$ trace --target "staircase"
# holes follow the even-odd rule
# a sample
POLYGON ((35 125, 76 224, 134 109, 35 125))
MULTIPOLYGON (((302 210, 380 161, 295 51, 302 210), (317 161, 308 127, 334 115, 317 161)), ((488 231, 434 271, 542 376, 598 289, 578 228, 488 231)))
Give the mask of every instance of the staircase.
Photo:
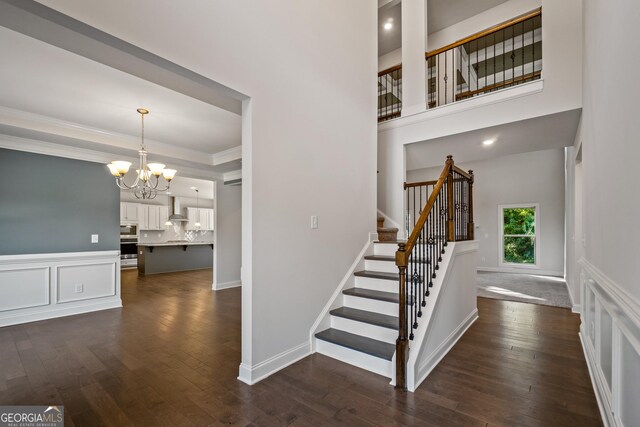
MULTIPOLYGON (((382 216, 377 216, 377 228, 378 238, 380 242, 386 242, 397 243, 397 238, 398 228, 385 228, 384 226, 385 218, 382 216)), ((395 259, 391 260, 395 262, 395 259)))
POLYGON ((331 327, 315 334, 317 339, 316 350, 320 353, 388 377, 393 378, 393 360, 396 347, 395 343, 398 336, 398 282, 399 278, 394 256, 398 246, 396 241, 378 241, 373 244, 373 254, 364 256, 364 270, 353 272, 355 287, 342 290, 343 305, 330 311, 330 323, 331 327))
POLYGON ((310 330, 311 345, 317 352, 387 377, 400 389, 414 391, 417 387, 477 317, 476 293, 477 242, 473 241, 473 203, 472 188, 474 180, 472 171, 467 172, 454 165, 452 156, 448 156, 438 180, 404 184, 407 212, 413 227, 406 241, 397 241, 398 228, 384 228, 384 217, 378 217, 378 241, 367 243, 310 330))

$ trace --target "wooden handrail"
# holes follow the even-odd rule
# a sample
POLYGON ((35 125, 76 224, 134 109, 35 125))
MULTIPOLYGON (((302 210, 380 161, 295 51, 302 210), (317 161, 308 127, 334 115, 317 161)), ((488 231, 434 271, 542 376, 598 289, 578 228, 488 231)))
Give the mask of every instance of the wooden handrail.
POLYGON ((434 185, 439 181, 435 180, 431 180, 433 181, 429 181, 415 182, 409 183, 405 182, 404 185, 404 189, 411 188, 411 187, 424 186, 434 185))
POLYGON ((452 169, 463 176, 468 179, 473 179, 473 175, 466 171, 465 171, 457 166, 453 165, 452 164, 452 169))
POLYGON ((465 44, 469 42, 494 33, 501 30, 534 17, 542 15, 542 7, 534 10, 497 25, 484 30, 437 49, 430 52, 425 52, 426 59, 451 49, 465 44))
POLYGON ((445 166, 424 208, 421 213, 419 218, 415 224, 411 234, 404 245, 405 250, 403 253, 399 252, 396 253, 396 265, 406 267, 408 264, 408 257, 416 243, 421 229, 422 229, 433 206, 445 182, 450 171, 454 164, 452 156, 448 154, 445 166))
POLYGON ((456 101, 462 99, 481 93, 487 92, 498 89, 527 80, 531 79, 535 79, 541 76, 541 71, 536 71, 531 73, 508 80, 491 85, 483 87, 483 88, 471 91, 463 92, 456 94, 456 101))
POLYGON ((399 64, 394 66, 378 72, 378 77, 380 77, 384 75, 397 70, 402 69, 402 64, 399 64))

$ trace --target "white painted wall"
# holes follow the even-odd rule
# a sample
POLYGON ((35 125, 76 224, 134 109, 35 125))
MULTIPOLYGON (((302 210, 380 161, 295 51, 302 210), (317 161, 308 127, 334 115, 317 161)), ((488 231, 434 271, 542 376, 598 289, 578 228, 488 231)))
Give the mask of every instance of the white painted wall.
POLYGON ((241 204, 242 186, 235 186, 225 185, 219 180, 216 184, 216 224, 214 254, 214 278, 213 289, 218 290, 240 285, 240 273, 242 258, 241 246, 242 240, 241 232, 242 208, 241 204))
POLYGON ((394 66, 402 63, 402 49, 400 48, 383 55, 378 58, 378 70, 379 72, 394 66))
POLYGON ((254 367, 269 365, 275 370, 309 352, 308 331, 322 308, 360 250, 362 241, 375 226, 376 127, 377 3, 366 0, 339 1, 253 0, 204 2, 195 0, 158 3, 152 0, 128 1, 42 0, 49 6, 245 94, 252 98, 243 105, 243 323, 242 380, 256 382, 254 367), (319 215, 319 230, 310 230, 310 215, 319 215))
POLYGON ((415 331, 416 337, 410 344, 407 377, 407 386, 410 391, 414 391, 425 380, 428 375, 478 317, 477 302, 477 267, 478 245, 477 241, 464 241, 451 244, 443 264, 444 275, 436 279, 429 298, 427 298, 425 310, 427 314, 419 320, 419 327, 415 331))
MULTIPOLYGON (((582 107, 581 75, 582 28, 581 23, 582 8, 580 0, 569 0, 563 1, 543 0, 543 63, 542 80, 429 110, 423 113, 382 123, 378 128, 378 208, 397 222, 402 221, 402 185, 405 179, 405 170, 401 162, 405 144, 429 140, 435 138, 575 109, 582 107)), ((502 12, 493 16, 493 8, 483 14, 484 18, 467 20, 465 25, 458 24, 442 31, 450 30, 447 37, 429 36, 429 44, 437 45, 462 38, 487 27, 496 24, 532 9, 532 4, 524 1, 512 0, 508 9, 501 8, 502 12), (456 32, 451 31, 453 27, 457 28, 456 32)))
POLYGON ((638 281, 640 266, 636 242, 640 240, 640 229, 637 222, 640 217, 640 199, 637 195, 637 160, 640 156, 637 133, 636 100, 640 93, 638 85, 628 85, 637 76, 633 70, 640 67, 640 58, 634 55, 628 58, 612 79, 602 79, 603 73, 607 72, 607 64, 612 64, 625 52, 628 41, 640 35, 636 19, 640 16, 640 3, 629 0, 619 0, 615 8, 594 0, 585 0, 584 104, 582 126, 582 140, 584 187, 584 219, 585 257, 611 279, 640 300, 640 287, 638 281))
MULTIPOLYGON (((640 147, 637 143, 637 100, 640 95, 640 86, 628 83, 636 80, 640 59, 637 55, 626 56, 624 67, 619 67, 612 78, 604 78, 611 68, 628 49, 629 40, 637 40, 640 36, 640 28, 637 24, 640 13, 640 3, 633 0, 621 0, 611 3, 592 0, 584 0, 584 9, 583 114, 581 124, 582 162, 578 173, 582 173, 582 226, 584 253, 581 263, 583 275, 583 302, 581 335, 592 377, 603 415, 610 425, 623 426, 640 425, 640 414, 637 403, 640 373, 640 287, 638 283, 640 268, 638 253, 640 206, 637 183, 637 161, 640 156, 640 147)), ((576 220, 576 235, 580 225, 576 220)))
MULTIPOLYGON (((499 226, 498 205, 528 203, 539 203, 540 207, 538 228, 540 251, 540 264, 537 270, 546 274, 564 275, 564 178, 564 149, 553 149, 501 157, 488 160, 456 164, 464 170, 473 170, 475 178, 474 189, 474 221, 476 226, 475 237, 479 241, 478 268, 502 271, 514 270, 499 266, 499 226)), ((436 179, 442 171, 442 167, 407 171, 408 182, 436 179)), ((535 270, 527 268, 520 271, 530 273, 535 270)))

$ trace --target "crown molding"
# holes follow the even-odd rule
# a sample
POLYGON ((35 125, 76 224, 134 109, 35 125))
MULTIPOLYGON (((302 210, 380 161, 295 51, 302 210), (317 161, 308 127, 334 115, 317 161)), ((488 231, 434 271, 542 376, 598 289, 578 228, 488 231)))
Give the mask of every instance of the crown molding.
MULTIPOLYGON (((49 117, 6 107, 0 105, 0 124, 49 134, 111 146, 117 148, 137 151, 140 141, 138 137, 109 131, 49 117)), ((147 144, 153 148, 153 154, 174 158, 182 159, 190 162, 213 166, 212 162, 208 160, 211 154, 180 147, 150 139, 145 139, 147 144)))
POLYGON ((242 179, 242 170, 237 170, 229 172, 223 174, 223 180, 224 182, 237 180, 242 179))
POLYGON ((241 145, 213 154, 212 159, 212 164, 215 166, 241 159, 242 157, 242 147, 241 145))
MULTIPOLYGON (((0 148, 8 149, 52 156, 105 164, 110 163, 115 156, 111 153, 64 145, 37 140, 17 137, 9 135, 0 134, 0 148)), ((199 167, 195 167, 187 165, 181 164, 179 170, 179 176, 191 178, 195 178, 208 180, 223 179, 223 174, 199 167)), ((128 160, 135 164, 138 160, 137 156, 119 156, 124 160, 128 160)))

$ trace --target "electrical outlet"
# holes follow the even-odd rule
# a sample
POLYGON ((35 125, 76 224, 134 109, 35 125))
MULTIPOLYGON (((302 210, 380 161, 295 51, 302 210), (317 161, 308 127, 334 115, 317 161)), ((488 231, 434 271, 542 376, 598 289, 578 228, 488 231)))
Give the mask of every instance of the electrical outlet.
POLYGON ((156 235, 160 238, 161 237, 161 233, 159 233, 156 235))
POLYGON ((83 291, 83 284, 76 284, 75 287, 75 293, 82 293, 83 291))
POLYGON ((143 235, 146 239, 148 237, 147 233, 144 233, 145 234, 143 235))
POLYGON ((482 257, 481 260, 483 262, 487 261, 486 260, 486 257, 482 257))
POLYGON ((98 243, 99 241, 99 235, 97 234, 92 234, 91 237, 91 243, 98 243))
POLYGON ((318 216, 313 215, 315 216, 311 216, 311 229, 317 229, 318 227, 318 216))
POLYGON ((484 234, 485 239, 489 237, 489 234, 487 233, 484 234))

